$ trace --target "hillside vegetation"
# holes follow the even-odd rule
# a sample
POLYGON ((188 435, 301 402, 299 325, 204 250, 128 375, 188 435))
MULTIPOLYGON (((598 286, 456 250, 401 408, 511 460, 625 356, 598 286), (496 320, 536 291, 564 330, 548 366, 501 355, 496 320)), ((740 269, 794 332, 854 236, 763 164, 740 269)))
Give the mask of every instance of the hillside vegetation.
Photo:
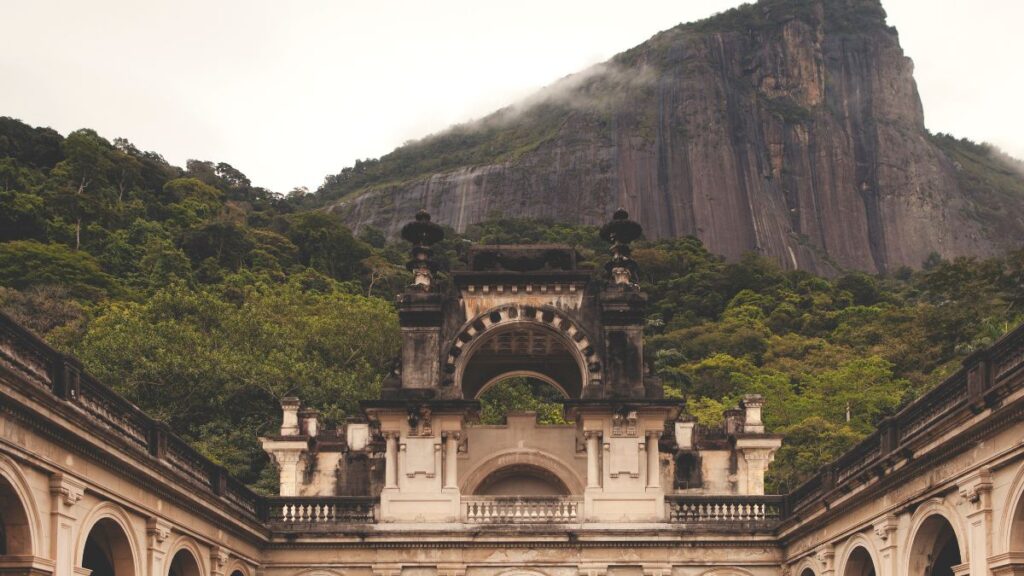
MULTIPOLYGON (((408 246, 386 243, 381 232, 367 228, 357 237, 328 213, 296 211, 294 202, 257 187, 232 166, 191 160, 183 170, 122 140, 109 141, 86 129, 66 136, 4 118, 0 128, 0 308, 59 347, 78 356, 92 373, 172 428, 241 479, 261 490, 274 490, 274 475, 255 438, 278 427, 280 398, 297 394, 335 423, 357 413, 357 400, 376 397, 382 376, 398 350, 397 318, 391 301, 409 280, 402 266, 408 246)), ((769 429, 788 438, 771 471, 772 488, 785 491, 871 431, 877 421, 954 371, 965 354, 987 345, 1020 320, 1024 297, 1024 251, 989 260, 930 258, 919 271, 903 269, 884 277, 852 272, 830 280, 799 271, 782 272, 772 261, 752 254, 732 263, 710 254, 695 237, 639 243, 634 250, 650 300, 647 333, 648 358, 662 378, 668 395, 686 399, 690 412, 711 424, 744 393, 760 392, 768 398, 765 416, 769 429)), ((608 256, 595 228, 506 218, 484 222, 459 235, 450 231, 438 251, 448 270, 458 267, 467 243, 565 242, 576 247, 596 271, 608 256)), ((492 394, 482 416, 493 421, 509 410, 534 409, 557 421, 557 409, 528 383, 518 382, 492 394)))

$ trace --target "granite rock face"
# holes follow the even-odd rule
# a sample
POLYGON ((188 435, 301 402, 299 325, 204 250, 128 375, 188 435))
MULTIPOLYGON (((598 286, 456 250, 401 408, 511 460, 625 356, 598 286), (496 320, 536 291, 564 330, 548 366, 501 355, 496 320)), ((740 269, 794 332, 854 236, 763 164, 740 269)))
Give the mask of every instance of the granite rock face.
POLYGON ((929 139, 909 57, 904 56, 895 30, 885 24, 885 14, 876 0, 768 0, 700 22, 676 27, 582 75, 566 78, 517 111, 503 111, 484 121, 505 123, 507 130, 522 130, 521 123, 547 123, 535 142, 516 151, 353 192, 331 206, 355 228, 373 224, 391 236, 421 208, 459 231, 494 214, 599 225, 619 206, 642 223, 649 238, 695 235, 712 251, 733 259, 750 250, 773 256, 785 266, 831 275, 841 268, 873 272, 920 265, 932 251, 947 257, 992 254, 1022 238, 995 238, 969 213, 970 196, 957 181, 957 166, 929 139), (530 107, 544 107, 545 114, 531 114, 530 107))

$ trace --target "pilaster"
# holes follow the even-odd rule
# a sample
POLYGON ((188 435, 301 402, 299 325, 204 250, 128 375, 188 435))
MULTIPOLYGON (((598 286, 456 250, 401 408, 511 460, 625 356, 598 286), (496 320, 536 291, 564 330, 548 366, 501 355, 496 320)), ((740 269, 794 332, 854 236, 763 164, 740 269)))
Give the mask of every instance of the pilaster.
POLYGON ((971 551, 968 563, 968 571, 971 575, 980 576, 988 574, 988 558, 992 553, 991 545, 993 537, 992 506, 991 500, 992 482, 990 472, 987 468, 980 468, 960 480, 958 486, 960 496, 968 505, 967 517, 968 523, 968 544, 967 549, 971 551))
POLYGON ((170 544, 170 538, 172 525, 163 519, 155 517, 151 517, 147 519, 147 569, 149 574, 154 575, 163 573, 166 557, 170 544))
POLYGON ((84 494, 85 484, 76 478, 63 473, 56 473, 50 477, 49 486, 52 499, 51 510, 51 532, 50 536, 51 548, 51 557, 55 561, 54 572, 55 576, 73 576, 74 568, 77 563, 74 558, 73 528, 81 513, 82 508, 79 504, 84 494))
POLYGON ((833 544, 824 544, 815 554, 815 556, 821 566, 821 576, 835 576, 834 555, 835 557, 833 544))
POLYGON ((878 548, 880 557, 879 560, 881 566, 879 567, 882 574, 894 575, 898 574, 898 544, 896 535, 898 527, 898 517, 894 514, 888 514, 876 520, 873 527, 874 532, 879 542, 878 548))
POLYGON ((211 549, 210 553, 211 567, 211 576, 225 576, 226 569, 231 556, 230 551, 219 545, 214 545, 211 549))

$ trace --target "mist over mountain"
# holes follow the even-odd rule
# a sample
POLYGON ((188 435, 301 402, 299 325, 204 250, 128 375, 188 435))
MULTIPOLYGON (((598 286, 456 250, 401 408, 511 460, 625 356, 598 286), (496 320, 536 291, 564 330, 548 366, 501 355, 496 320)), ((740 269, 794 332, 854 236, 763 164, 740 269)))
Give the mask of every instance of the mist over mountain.
POLYGON ((1024 184, 1020 163, 990 147, 927 131, 910 61, 878 0, 766 0, 664 31, 607 62, 561 80, 523 102, 396 149, 379 159, 363 161, 326 179, 314 202, 340 214, 356 233, 373 226, 392 236, 421 207, 458 231, 495 216, 546 219, 576 224, 599 224, 620 205, 642 223, 649 238, 698 236, 711 251, 733 259, 750 250, 769 256, 786 266, 831 275, 844 268, 876 272, 919 266, 934 251, 945 257, 993 255, 1020 245, 1024 239, 1024 184))

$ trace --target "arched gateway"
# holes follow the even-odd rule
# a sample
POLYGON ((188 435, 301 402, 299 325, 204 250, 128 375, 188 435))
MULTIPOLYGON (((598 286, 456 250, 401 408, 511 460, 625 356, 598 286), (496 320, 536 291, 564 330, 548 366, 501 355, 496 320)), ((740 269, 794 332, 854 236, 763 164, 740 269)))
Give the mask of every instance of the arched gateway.
MULTIPOLYGON (((603 274, 578 266, 576 249, 562 245, 480 245, 469 247, 465 269, 451 271, 451 286, 439 287, 431 248, 444 234, 425 212, 403 228, 403 237, 413 245, 409 264, 415 280, 397 300, 402 344, 398 370, 385 381, 380 399, 361 403, 368 422, 347 426, 348 456, 337 458, 342 477, 359 480, 352 452, 383 447, 384 474, 379 479, 381 520, 399 522, 415 520, 476 523, 508 522, 539 516, 554 521, 658 521, 666 519, 666 493, 681 490, 742 495, 763 494, 764 470, 781 440, 766 434, 760 420, 761 398, 752 396, 713 440, 695 434, 693 421, 676 422, 682 402, 663 398, 662 384, 645 369, 643 346, 646 295, 639 289, 637 271, 628 246, 642 230, 621 210, 600 232, 613 248, 603 274), (507 414, 503 425, 478 425, 475 417, 482 394, 509 377, 529 377, 550 385, 563 396, 565 425, 538 425, 534 414, 507 414), (690 464, 683 483, 671 468, 678 462, 690 464), (661 445, 665 430, 681 430, 674 441, 661 445), (727 440, 743 424, 743 436, 727 440)), ((288 400, 280 438, 264 439, 264 445, 281 466, 282 494, 337 493, 342 491, 308 471, 308 446, 297 436, 314 435, 316 416, 300 411, 297 400, 288 400)))

